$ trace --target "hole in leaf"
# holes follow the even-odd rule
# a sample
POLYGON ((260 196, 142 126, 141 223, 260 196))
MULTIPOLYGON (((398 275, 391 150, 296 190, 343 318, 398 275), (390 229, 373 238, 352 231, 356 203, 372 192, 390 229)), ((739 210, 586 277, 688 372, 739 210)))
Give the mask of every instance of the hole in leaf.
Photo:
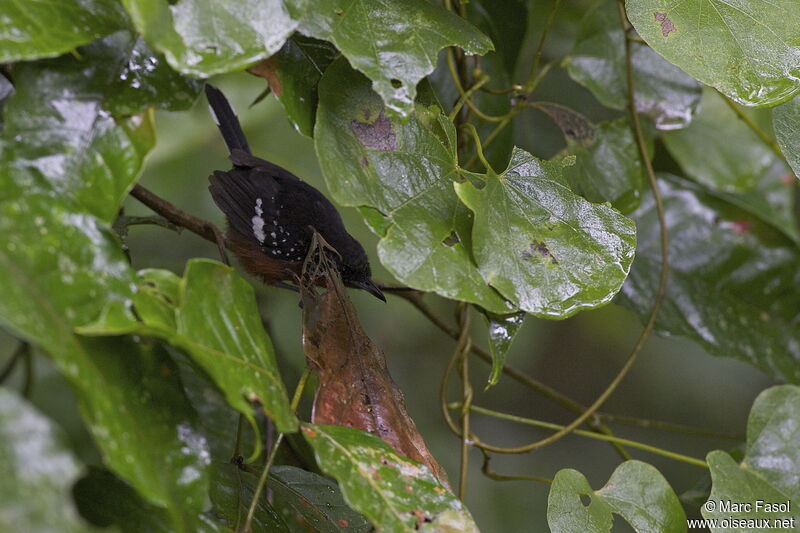
POLYGON ((445 246, 451 247, 460 242, 460 240, 457 234, 453 231, 451 231, 451 232, 446 238, 442 240, 442 244, 447 245, 445 246))
POLYGON ((396 89, 399 89, 401 86, 402 88, 402 82, 398 79, 391 79, 390 82, 392 86, 396 89))
POLYGON ((581 502, 585 507, 589 506, 591 502, 591 498, 586 494, 581 494, 580 497, 581 502))

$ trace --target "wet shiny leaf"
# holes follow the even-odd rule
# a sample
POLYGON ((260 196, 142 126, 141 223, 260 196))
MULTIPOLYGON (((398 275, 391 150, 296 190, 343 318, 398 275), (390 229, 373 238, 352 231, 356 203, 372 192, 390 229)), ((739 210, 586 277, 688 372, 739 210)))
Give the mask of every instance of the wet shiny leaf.
POLYGON ((576 156, 575 165, 564 168, 564 175, 573 191, 591 202, 610 202, 612 206, 624 213, 630 212, 638 206, 642 190, 646 180, 639 153, 632 134, 630 123, 627 119, 619 119, 614 121, 601 123, 594 127, 589 138, 582 142, 571 141, 568 137, 568 147, 565 153, 576 156))
MULTIPOLYGON (((81 515, 95 525, 102 527, 114 525, 121 533, 170 533, 182 529, 188 531, 189 524, 173 523, 169 511, 146 502, 128 485, 107 470, 91 467, 88 474, 79 480, 73 488, 74 499, 81 515)), ((204 513, 191 522, 191 530, 200 533, 225 532, 230 531, 213 517, 204 513)))
POLYGON ((421 464, 399 455, 383 441, 371 434, 348 427, 302 424, 302 433, 315 452, 318 463, 323 471, 337 479, 346 500, 351 507, 360 512, 380 531, 390 533, 450 531, 477 532, 477 528, 468 512, 454 495, 441 485, 429 470, 421 464))
MULTIPOLYGON (((210 498, 213 505, 213 514, 217 515, 232 531, 240 531, 245 521, 255 490, 258 479, 254 474, 242 471, 236 464, 215 462, 212 466, 212 481, 210 493, 210 498)), ((276 510, 264 497, 262 492, 262 497, 258 500, 252 523, 252 533, 293 533, 286 523, 276 510)))
POLYGON ((147 270, 140 273, 140 285, 134 300, 136 316, 116 303, 106 307, 100 319, 79 329, 82 334, 97 336, 135 333, 159 337, 186 351, 192 360, 208 374, 225 395, 229 404, 247 417, 253 428, 257 430, 255 407, 263 408, 281 432, 291 432, 297 430, 297 420, 290 406, 284 385, 279 376, 273 346, 262 325, 252 287, 230 268, 212 260, 194 259, 187 263, 183 280, 166 271, 147 270))
POLYGON ((202 87, 201 83, 176 72, 168 65, 164 56, 151 50, 141 36, 122 31, 114 34, 100 42, 81 49, 83 60, 103 65, 102 70, 106 78, 103 82, 105 95, 105 107, 115 115, 126 115, 144 111, 150 106, 171 111, 184 110, 192 106, 202 87))
POLYGON ((131 483, 149 501, 160 506, 175 505, 191 514, 202 506, 207 481, 204 471, 207 460, 205 444, 195 431, 193 415, 178 384, 168 377, 172 367, 167 357, 125 339, 85 339, 74 335, 73 328, 96 318, 106 301, 121 303, 132 296, 133 275, 107 223, 115 216, 125 191, 131 184, 152 141, 151 124, 140 116, 116 120, 102 106, 105 95, 97 83, 100 68, 70 59, 56 63, 45 61, 15 67, 16 95, 6 103, 6 126, 3 132, 0 161, 0 323, 19 336, 43 348, 73 386, 91 432, 109 468, 131 483))
POLYGON ((734 100, 744 105, 771 106, 787 100, 800 91, 800 11, 795 1, 777 2, 759 0, 731 3, 694 0, 672 3, 661 0, 631 0, 625 4, 629 19, 641 37, 661 55, 695 78, 718 89, 734 100))
POLYGON ((455 184, 460 199, 474 212, 472 239, 473 254, 483 277, 504 296, 521 309, 544 318, 565 318, 583 309, 593 308, 607 303, 617 292, 625 279, 633 259, 636 238, 635 223, 610 207, 591 203, 576 195, 567 187, 562 174, 564 165, 571 161, 554 162, 542 161, 519 149, 514 150, 508 169, 500 176, 487 176, 485 185, 480 189, 467 182, 455 184))
POLYGON ((207 77, 213 74, 240 70, 278 51, 295 29, 306 8, 307 1, 267 0, 179 0, 173 3, 166 0, 122 0, 136 28, 153 48, 165 54, 170 65, 181 73, 199 77, 207 77))
POLYGON ((80 520, 76 511, 70 502, 70 490, 82 467, 64 444, 63 438, 57 426, 9 389, 0 388, 0 482, 0 529, 4 531, 34 531, 42 533, 67 533, 89 531, 88 527, 80 520))
MULTIPOLYGON (((5 103, 3 137, 8 142, 4 159, 11 162, 20 173, 14 182, 28 191, 39 190, 69 198, 87 212, 109 222, 113 219, 139 171, 144 157, 155 142, 151 119, 144 114, 115 120, 105 102, 115 91, 109 84, 114 74, 104 64, 84 62, 74 58, 63 58, 57 61, 52 60, 16 65, 14 75, 16 93, 5 103)), ((125 60, 113 36, 87 48, 87 54, 101 53, 107 59, 125 60)))
POLYGON ((702 100, 701 111, 689 127, 680 131, 664 133, 663 140, 670 153, 681 166, 686 174, 697 181, 714 189, 731 192, 744 191, 752 188, 776 159, 775 154, 764 143, 736 114, 714 90, 706 89, 702 100))
POLYGON ((273 495, 273 506, 282 518, 295 529, 320 533, 366 533, 372 531, 372 527, 363 516, 348 507, 336 483, 325 477, 292 466, 279 466, 271 469, 268 483, 273 495))
MULTIPOLYGON (((800 249, 787 235, 750 212, 704 190, 689 181, 661 174, 659 178, 670 238, 670 273, 665 301, 655 327, 663 333, 689 337, 713 355, 741 359, 757 366, 772 376, 794 382, 800 382, 800 336, 796 324, 797 310, 800 306, 800 295, 796 289, 800 282, 800 249)), ((660 258, 659 227, 652 197, 648 195, 634 216, 639 230, 639 246, 636 260, 623 290, 623 303, 632 307, 644 318, 650 313, 658 281, 660 258)))
POLYGON ((299 29, 300 33, 332 42, 348 60, 352 66, 372 80, 372 88, 382 97, 389 115, 409 116, 414 110, 414 102, 419 81, 435 69, 438 50, 451 45, 462 47, 468 54, 483 54, 494 48, 489 39, 461 17, 425 0, 404 0, 400 2, 388 0, 357 1, 347 0, 310 0, 309 10, 299 29))
POLYGON ((386 225, 370 224, 384 232, 378 248, 381 261, 398 280, 420 290, 433 291, 445 297, 476 303, 493 312, 507 312, 512 309, 482 278, 463 243, 470 236, 457 233, 463 227, 469 228, 469 211, 460 203, 453 190, 453 182, 459 178, 456 164, 454 128, 435 104, 417 103, 414 114, 405 122, 387 116, 381 101, 371 90, 368 80, 351 69, 341 58, 329 67, 320 85, 320 104, 315 132, 315 142, 322 170, 334 199, 340 204, 371 207, 370 220, 379 212, 386 220, 386 225))
POLYGON ((797 97, 773 109, 773 122, 776 139, 780 146, 783 153, 793 170, 796 177, 800 178, 800 98, 797 97))
POLYGON ((498 315, 490 313, 486 313, 486 318, 488 322, 488 335, 490 352, 492 357, 492 369, 488 380, 487 387, 496 385, 502 372, 508 350, 510 349, 516 335, 524 323, 525 312, 506 315, 498 315))
POLYGON ((248 70, 252 73, 268 80, 270 90, 282 104, 289 120, 298 132, 312 138, 318 99, 318 85, 323 73, 339 53, 330 43, 296 34, 288 40, 276 54, 248 70))
POLYGON ((623 463, 616 469, 604 487, 593 491, 585 476, 576 470, 566 469, 559 471, 553 481, 548 500, 547 521, 553 533, 606 533, 612 530, 613 514, 618 514, 638 533, 678 533, 686 531, 686 518, 680 502, 669 484, 655 467, 639 461, 630 460, 623 463), (591 502, 587 505, 583 504, 581 497, 588 497, 591 502))
POLYGON ((0 63, 6 63, 37 58, 58 56, 75 48, 128 26, 127 16, 116 0, 77 0, 52 2, 52 0, 25 0, 24 2, 12 1, 4 2, 0 12, 0 63))
MULTIPOLYGON (((739 464, 726 452, 719 450, 708 453, 707 461, 711 470, 712 488, 709 501, 714 503, 713 510, 705 505, 701 507, 704 518, 766 519, 772 527, 777 527, 773 520, 782 520, 782 527, 788 529, 800 522, 800 512, 795 503, 800 497, 800 449, 796 446, 800 435, 800 387, 784 385, 767 389, 756 398, 748 422, 745 458, 739 464), (748 504, 752 507, 745 512, 741 509, 725 509, 723 505, 730 502, 748 504)), ((748 531, 763 530, 762 526, 749 528, 748 531)))
MULTIPOLYGON (((617 1, 605 0, 587 13, 582 21, 574 49, 565 61, 570 77, 591 91, 600 102, 607 107, 621 110, 626 108, 627 90, 626 58, 624 43, 625 36, 619 19, 617 1)), ((695 112, 701 95, 700 85, 688 75, 662 58, 649 47, 638 43, 632 43, 635 96, 638 112, 645 114, 654 120, 658 129, 671 130, 683 128, 690 123, 695 112)))

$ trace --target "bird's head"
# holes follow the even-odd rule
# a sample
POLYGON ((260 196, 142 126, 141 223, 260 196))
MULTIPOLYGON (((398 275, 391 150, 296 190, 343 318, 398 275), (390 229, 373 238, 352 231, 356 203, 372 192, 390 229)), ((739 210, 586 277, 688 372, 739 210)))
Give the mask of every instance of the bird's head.
POLYGON ((353 240, 357 248, 342 255, 341 274, 343 281, 347 286, 364 290, 368 292, 377 298, 385 302, 386 300, 384 295, 380 289, 371 279, 371 270, 366 253, 358 242, 353 240))

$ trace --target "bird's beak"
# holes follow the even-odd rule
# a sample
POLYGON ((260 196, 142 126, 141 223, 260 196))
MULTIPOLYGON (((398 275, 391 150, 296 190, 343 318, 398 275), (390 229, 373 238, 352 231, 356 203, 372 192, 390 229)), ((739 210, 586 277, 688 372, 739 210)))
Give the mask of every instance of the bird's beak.
POLYGON ((371 279, 366 281, 353 282, 352 286, 356 288, 363 289, 384 302, 386 302, 386 298, 382 292, 375 283, 371 279))

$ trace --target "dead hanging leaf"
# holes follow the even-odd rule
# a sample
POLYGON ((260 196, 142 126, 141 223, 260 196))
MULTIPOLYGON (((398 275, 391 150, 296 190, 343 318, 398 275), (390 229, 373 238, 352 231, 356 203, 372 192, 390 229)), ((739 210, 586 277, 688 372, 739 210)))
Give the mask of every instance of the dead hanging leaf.
POLYGON ((278 73, 279 64, 277 56, 272 56, 263 60, 247 69, 249 73, 262 78, 267 81, 272 92, 278 97, 280 97, 282 93, 282 85, 278 73))
POLYGON ((445 486, 449 486, 445 472, 429 452, 406 408, 403 394, 390 377, 383 352, 375 346, 362 329, 355 310, 335 269, 331 269, 325 277, 324 290, 320 295, 312 289, 303 289, 304 328, 303 343, 308 362, 319 374, 319 386, 316 392, 312 416, 312 423, 346 426, 364 430, 381 438, 399 453, 426 465, 445 486))

